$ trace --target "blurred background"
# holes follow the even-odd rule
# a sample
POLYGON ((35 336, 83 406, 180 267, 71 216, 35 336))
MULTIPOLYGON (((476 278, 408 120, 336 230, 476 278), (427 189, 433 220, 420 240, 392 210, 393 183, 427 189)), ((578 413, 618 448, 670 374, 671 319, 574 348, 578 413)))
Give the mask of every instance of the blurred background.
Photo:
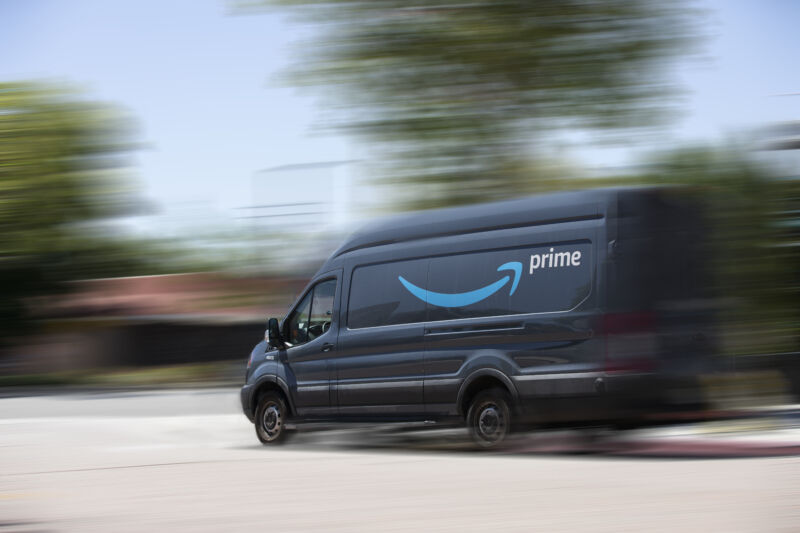
POLYGON ((797 528, 798 463, 790 458, 766 462, 651 462, 641 457, 800 454, 800 137, 799 3, 790 1, 656 0, 174 0, 0 0, 0 531, 221 530, 260 524, 275 529, 388 529, 528 530, 534 522, 544 529, 789 531, 797 528), (297 440, 295 451, 261 450, 236 398, 251 348, 263 338, 267 317, 281 317, 328 254, 363 221, 385 214, 483 202, 550 191, 637 184, 690 185, 706 210, 710 294, 714 295, 725 371, 700 376, 708 403, 720 414, 747 407, 747 417, 612 440, 578 440, 550 434, 511 443, 512 454, 535 453, 524 461, 457 455, 408 455, 412 440, 393 440, 393 454, 369 455, 385 441, 359 433, 338 456, 335 440, 297 440), (638 461, 603 461, 571 456, 588 453, 634 455, 638 461), (283 480, 277 490, 266 479, 283 480))
POLYGON ((240 380, 238 366, 261 335, 266 316, 282 316, 302 286, 338 242, 362 221, 383 213, 482 202, 546 191, 626 184, 681 183, 701 189, 713 225, 713 285, 724 315, 724 352, 740 367, 779 369, 771 383, 797 393, 799 351, 800 79, 792 66, 798 43, 792 23, 800 13, 795 3, 617 1, 520 2, 294 1, 74 2, 5 0, 0 11, 0 182, 1 384, 148 383, 163 380, 240 380))

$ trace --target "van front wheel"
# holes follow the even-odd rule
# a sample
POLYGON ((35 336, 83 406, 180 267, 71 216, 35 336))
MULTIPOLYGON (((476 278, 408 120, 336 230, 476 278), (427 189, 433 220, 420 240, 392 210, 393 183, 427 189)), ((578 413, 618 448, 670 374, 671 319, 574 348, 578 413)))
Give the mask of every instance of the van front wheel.
POLYGON ((286 437, 285 423, 287 414, 287 408, 282 396, 278 393, 271 391, 262 395, 257 406, 255 418, 255 425, 256 433, 260 441, 264 444, 278 444, 284 441, 286 437))
POLYGON ((507 436, 510 431, 511 416, 509 395, 504 391, 497 388, 493 388, 479 392, 470 404, 467 415, 467 425, 474 442, 481 448, 489 448, 499 445, 507 436))

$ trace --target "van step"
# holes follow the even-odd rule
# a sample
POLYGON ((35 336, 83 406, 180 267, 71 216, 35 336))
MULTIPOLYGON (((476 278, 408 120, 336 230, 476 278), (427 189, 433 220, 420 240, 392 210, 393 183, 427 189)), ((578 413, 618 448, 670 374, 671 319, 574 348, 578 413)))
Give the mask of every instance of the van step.
POLYGON ((411 429, 436 426, 439 422, 432 420, 417 421, 365 422, 315 421, 293 422, 286 422, 284 427, 289 430, 310 430, 317 431, 329 429, 367 429, 377 431, 387 431, 403 429, 411 429))

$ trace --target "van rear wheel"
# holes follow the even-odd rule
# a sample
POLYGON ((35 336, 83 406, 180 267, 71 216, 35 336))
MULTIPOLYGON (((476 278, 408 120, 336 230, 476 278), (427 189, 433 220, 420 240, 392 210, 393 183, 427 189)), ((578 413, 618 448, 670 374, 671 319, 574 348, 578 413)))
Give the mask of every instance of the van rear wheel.
POLYGON ((498 445, 505 440, 510 431, 511 421, 510 398, 503 389, 493 388, 479 392, 471 402, 467 415, 467 426, 474 442, 481 448, 490 448, 498 445))
POLYGON ((276 392, 270 391, 262 395, 258 403, 255 418, 255 428, 258 439, 265 445, 270 445, 279 444, 285 441, 287 433, 285 425, 288 412, 283 396, 276 392))

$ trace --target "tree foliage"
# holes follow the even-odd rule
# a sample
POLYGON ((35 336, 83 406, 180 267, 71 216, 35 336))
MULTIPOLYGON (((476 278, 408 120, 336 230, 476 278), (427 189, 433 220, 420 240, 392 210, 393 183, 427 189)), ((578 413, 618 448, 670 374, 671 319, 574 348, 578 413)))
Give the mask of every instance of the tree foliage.
POLYGON ((126 154, 133 146, 130 141, 129 122, 114 108, 81 100, 75 95, 53 86, 33 83, 1 83, 0 88, 0 230, 0 286, 4 295, 0 305, 0 332, 3 336, 22 332, 27 322, 27 303, 31 297, 59 290, 62 281, 95 275, 119 269, 119 245, 92 223, 131 212, 138 206, 129 181, 125 179, 126 154))
POLYGON ((683 2, 659 2, 644 0, 508 0, 504 1, 384 0, 272 0, 293 9, 305 21, 315 22, 313 37, 302 49, 292 81, 320 87, 329 97, 326 103, 340 111, 337 124, 369 138, 386 180, 398 185, 397 199, 413 208, 473 202, 516 194, 529 188, 531 159, 543 153, 547 138, 560 128, 617 128, 652 124, 667 115, 667 96, 672 90, 662 74, 665 60, 690 41, 692 13, 683 2))

